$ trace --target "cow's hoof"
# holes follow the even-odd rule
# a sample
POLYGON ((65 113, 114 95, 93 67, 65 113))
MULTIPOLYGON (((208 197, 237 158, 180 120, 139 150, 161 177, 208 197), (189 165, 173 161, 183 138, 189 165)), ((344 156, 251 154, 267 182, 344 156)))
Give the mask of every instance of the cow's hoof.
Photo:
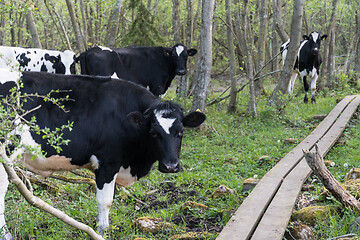
POLYGON ((312 104, 316 104, 316 100, 312 98, 311 101, 312 104))
POLYGON ((306 96, 304 99, 304 103, 308 103, 308 98, 306 96))

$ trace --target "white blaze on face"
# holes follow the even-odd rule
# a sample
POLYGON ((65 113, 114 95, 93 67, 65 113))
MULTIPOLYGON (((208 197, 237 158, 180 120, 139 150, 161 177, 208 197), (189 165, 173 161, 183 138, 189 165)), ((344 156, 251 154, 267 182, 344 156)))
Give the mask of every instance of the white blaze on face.
POLYGON ((180 45, 176 47, 176 52, 179 57, 180 55, 184 50, 184 47, 180 45))
POLYGON ((133 176, 131 173, 131 170, 130 165, 128 168, 124 168, 122 165, 117 175, 116 183, 121 186, 125 187, 129 186, 133 184, 138 180, 137 176, 133 176))
POLYGON ((120 79, 115 71, 114 74, 110 77, 113 78, 120 79))
POLYGON ((167 118, 163 117, 163 114, 168 113, 168 112, 164 110, 160 111, 155 110, 154 113, 157 120, 159 124, 167 134, 170 134, 170 129, 173 125, 173 124, 176 119, 177 118, 167 118))
POLYGON ((109 49, 111 48, 100 46, 98 46, 100 49, 104 51, 105 50, 112 52, 114 50, 109 49))
POLYGON ((319 37, 319 34, 316 32, 315 32, 311 33, 314 43, 315 42, 316 42, 319 37))
POLYGON ((67 50, 63 51, 65 52, 60 53, 61 58, 61 62, 64 64, 65 68, 65 74, 71 74, 70 69, 71 65, 74 63, 74 59, 75 53, 71 51, 67 50))

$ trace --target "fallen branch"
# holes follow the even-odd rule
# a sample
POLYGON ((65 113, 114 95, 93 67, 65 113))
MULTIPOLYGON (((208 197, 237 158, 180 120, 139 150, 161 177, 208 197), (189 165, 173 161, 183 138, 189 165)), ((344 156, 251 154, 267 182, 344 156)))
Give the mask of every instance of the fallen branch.
POLYGON ((28 190, 26 186, 23 182, 18 176, 13 168, 7 164, 7 163, 11 162, 6 154, 5 147, 1 145, 0 152, 0 156, 6 163, 2 163, 4 167, 6 172, 8 175, 10 180, 17 188, 27 201, 31 205, 40 209, 56 217, 67 224, 87 233, 92 239, 99 240, 103 240, 103 238, 98 234, 90 227, 85 224, 81 223, 70 217, 63 212, 53 207, 34 195, 28 190))
POLYGON ((348 193, 345 189, 334 177, 326 167, 324 163, 323 159, 320 153, 319 154, 319 149, 317 145, 315 145, 316 152, 311 152, 308 150, 303 150, 304 156, 309 166, 313 171, 319 178, 332 195, 344 206, 359 213, 360 213, 360 203, 352 195, 348 193))
POLYGON ((67 182, 79 184, 89 184, 95 191, 96 189, 96 184, 94 179, 88 178, 78 178, 68 177, 61 175, 57 174, 53 174, 49 177, 56 179, 67 182))

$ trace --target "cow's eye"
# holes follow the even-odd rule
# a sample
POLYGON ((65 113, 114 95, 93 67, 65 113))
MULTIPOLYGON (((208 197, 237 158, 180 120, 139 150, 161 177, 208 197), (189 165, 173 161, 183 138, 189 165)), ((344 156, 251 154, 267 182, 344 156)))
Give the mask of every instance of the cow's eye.
POLYGON ((183 137, 183 131, 179 131, 176 136, 176 137, 181 138, 183 137))
POLYGON ((155 130, 151 129, 150 132, 151 137, 156 138, 160 137, 159 136, 157 132, 155 130))

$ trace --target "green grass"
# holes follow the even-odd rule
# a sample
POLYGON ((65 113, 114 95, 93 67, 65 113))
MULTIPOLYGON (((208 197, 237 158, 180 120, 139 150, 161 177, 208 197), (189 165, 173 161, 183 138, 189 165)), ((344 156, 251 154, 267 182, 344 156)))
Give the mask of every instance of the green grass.
MULTIPOLYGON (((184 171, 176 174, 163 174, 158 171, 156 163, 150 174, 126 189, 132 194, 129 198, 124 197, 121 191, 116 191, 110 214, 111 229, 109 234, 114 239, 133 239, 140 236, 149 239, 169 239, 172 235, 192 231, 206 230, 214 235, 208 239, 215 239, 218 233, 249 193, 242 192, 243 181, 254 176, 260 178, 315 128, 320 121, 312 119, 314 115, 329 113, 336 104, 336 100, 354 91, 342 91, 338 93, 329 93, 318 96, 316 104, 303 104, 303 97, 301 89, 296 89, 300 94, 288 103, 284 113, 280 115, 274 108, 266 105, 266 99, 260 99, 258 103, 258 118, 253 118, 246 113, 248 105, 248 89, 241 92, 238 99, 238 111, 233 114, 226 113, 227 101, 206 108, 207 120, 200 129, 189 129, 185 131, 182 145, 181 160, 184 171), (133 227, 133 221, 142 216, 158 217, 173 224, 173 228, 154 234, 144 233, 133 227), (207 205, 209 209, 201 211, 194 208, 190 213, 185 214, 180 211, 180 206, 187 201, 193 201, 207 205), (235 194, 215 199, 211 197, 215 189, 222 184, 237 191, 235 194), (288 144, 283 141, 290 138, 295 139, 295 144, 288 144), (258 160, 262 156, 271 156, 269 160, 262 162, 258 160), (142 205, 140 201, 145 202, 146 206, 142 205)), ((43 212, 30 206, 11 184, 6 199, 6 220, 15 239, 88 239, 87 235, 73 228, 43 212)), ((54 180, 55 183, 63 189, 63 193, 55 196, 36 186, 34 193, 72 217, 95 228, 97 209, 95 194, 90 188, 84 185, 70 184, 54 180)), ((337 165, 330 170, 339 180, 343 179, 347 171, 352 167, 359 167, 360 150, 359 146, 360 138, 358 122, 353 120, 346 130, 346 145, 335 145, 326 158, 335 161, 337 165), (350 167, 343 167, 346 162, 350 167)), ((346 232, 342 225, 347 224, 353 217, 348 213, 333 217, 329 220, 318 224, 317 231, 324 236, 335 236, 329 226, 336 228, 336 234, 346 232)), ((184 109, 189 109, 191 101, 187 99, 184 109)), ((169 99, 174 96, 173 92, 167 95, 169 99)))

